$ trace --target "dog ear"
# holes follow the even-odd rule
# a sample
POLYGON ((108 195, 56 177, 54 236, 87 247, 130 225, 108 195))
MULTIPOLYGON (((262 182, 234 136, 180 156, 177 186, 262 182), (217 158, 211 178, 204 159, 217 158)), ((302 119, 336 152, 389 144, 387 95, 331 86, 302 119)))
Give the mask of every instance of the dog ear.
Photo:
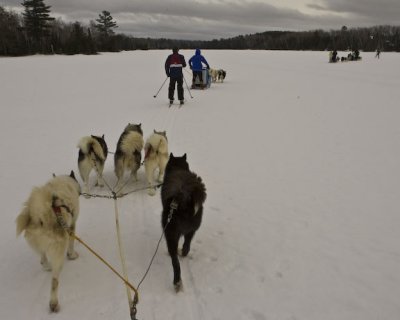
POLYGON ((172 152, 170 154, 170 158, 174 158, 174 156, 172 152))
POLYGON ((187 158, 186 152, 183 156, 183 159, 186 160, 187 158))
POLYGON ((75 180, 76 180, 76 178, 73 170, 71 170, 71 172, 69 176, 75 180))
POLYGON ((104 140, 105 135, 103 133, 102 138, 104 140))
POLYGON ((138 125, 140 128, 142 124, 140 123, 138 125))

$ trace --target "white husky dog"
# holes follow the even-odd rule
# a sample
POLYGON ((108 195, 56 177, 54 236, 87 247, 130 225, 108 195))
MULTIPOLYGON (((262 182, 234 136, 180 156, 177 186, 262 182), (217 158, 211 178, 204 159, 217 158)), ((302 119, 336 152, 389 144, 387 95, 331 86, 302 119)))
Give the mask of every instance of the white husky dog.
MULTIPOLYGON (((168 142, 167 137, 165 131, 161 132, 154 130, 153 134, 146 140, 146 143, 144 148, 145 152, 145 156, 144 163, 146 176, 149 187, 153 186, 154 171, 158 168, 158 181, 162 183, 164 175, 165 168, 169 158, 168 151, 168 142)), ((155 195, 155 188, 148 188, 148 195, 155 195)))
POLYGON ((94 169, 97 175, 97 179, 96 186, 104 187, 104 185, 102 176, 104 168, 104 164, 108 154, 108 149, 104 139, 104 135, 101 137, 92 135, 81 138, 77 146, 79 148, 78 165, 80 175, 84 183, 84 193, 89 193, 89 178, 90 172, 94 169))
POLYGON ((65 229, 66 227, 73 231, 79 214, 79 201, 80 187, 72 171, 70 175, 66 175, 55 177, 43 186, 33 188, 29 198, 25 203, 22 211, 16 219, 17 229, 17 235, 24 231, 26 240, 35 251, 41 255, 41 263, 44 269, 48 271, 52 270, 52 274, 51 293, 49 305, 52 312, 56 312, 59 310, 58 295, 58 279, 64 262, 65 252, 69 259, 75 259, 79 256, 74 250, 74 242, 65 229), (64 227, 59 223, 64 221, 64 227))
POLYGON ((140 124, 129 124, 125 128, 118 141, 116 151, 114 157, 115 173, 118 179, 116 186, 118 188, 121 184, 125 169, 131 169, 131 175, 137 182, 137 172, 140 167, 141 161, 141 152, 143 148, 144 141, 143 140, 143 132, 140 124))
POLYGON ((216 69, 211 68, 210 71, 210 75, 213 83, 214 81, 214 84, 217 80, 218 74, 218 70, 216 69))

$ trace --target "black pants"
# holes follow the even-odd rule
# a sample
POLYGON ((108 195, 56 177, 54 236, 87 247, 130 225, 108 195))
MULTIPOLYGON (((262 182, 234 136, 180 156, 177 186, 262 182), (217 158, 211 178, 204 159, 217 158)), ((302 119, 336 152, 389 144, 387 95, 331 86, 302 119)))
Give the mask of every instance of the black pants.
POLYGON ((168 94, 169 100, 174 100, 175 84, 177 84, 178 101, 179 100, 184 100, 183 80, 183 77, 176 78, 170 77, 169 89, 168 94))
POLYGON ((192 71, 193 73, 193 77, 192 82, 194 86, 196 79, 197 76, 199 79, 199 83, 202 84, 203 84, 202 71, 192 71))

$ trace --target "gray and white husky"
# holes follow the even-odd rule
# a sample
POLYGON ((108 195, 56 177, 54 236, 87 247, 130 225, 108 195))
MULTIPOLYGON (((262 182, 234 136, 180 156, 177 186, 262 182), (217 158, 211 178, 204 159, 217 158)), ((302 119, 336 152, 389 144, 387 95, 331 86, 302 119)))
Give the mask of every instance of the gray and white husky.
POLYGON ((66 227, 74 232, 76 223, 79 213, 79 202, 80 186, 76 179, 73 170, 70 175, 64 175, 55 177, 48 182, 43 186, 33 188, 31 193, 16 221, 17 226, 16 230, 18 235, 25 231, 25 238, 34 251, 41 255, 41 263, 44 269, 52 272, 51 293, 49 305, 52 312, 57 312, 59 309, 58 294, 58 279, 64 263, 65 252, 69 259, 76 259, 78 256, 74 249, 74 240, 60 223, 60 219, 64 221, 66 227))
MULTIPOLYGON (((165 131, 159 132, 153 129, 153 133, 147 139, 144 148, 145 151, 144 164, 147 182, 149 187, 153 186, 154 173, 158 168, 158 182, 162 182, 163 180, 165 168, 168 161, 168 140, 165 131)), ((148 188, 148 195, 155 195, 155 188, 148 188)))
POLYGON ((81 138, 77 146, 79 148, 78 163, 79 172, 82 179, 84 183, 84 193, 89 193, 89 178, 90 172, 94 169, 97 175, 97 179, 96 186, 104 187, 103 176, 104 164, 106 160, 108 154, 108 150, 103 134, 101 137, 92 135, 90 136, 86 136, 81 138))
POLYGON ((140 167, 141 161, 141 151, 142 151, 144 142, 143 137, 143 132, 140 124, 129 124, 125 128, 120 137, 118 141, 116 151, 114 157, 115 173, 118 179, 116 186, 118 188, 121 184, 125 169, 131 169, 131 175, 137 182, 137 172, 140 167))

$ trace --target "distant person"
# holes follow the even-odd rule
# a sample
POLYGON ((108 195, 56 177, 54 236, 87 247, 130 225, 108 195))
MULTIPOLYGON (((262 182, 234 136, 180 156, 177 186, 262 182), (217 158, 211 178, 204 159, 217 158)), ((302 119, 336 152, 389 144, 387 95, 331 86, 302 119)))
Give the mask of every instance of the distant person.
POLYGON ((184 56, 178 53, 179 49, 176 47, 172 48, 173 53, 167 57, 165 64, 165 70, 167 75, 170 79, 168 94, 169 100, 171 105, 174 100, 175 84, 177 84, 178 101, 180 99, 180 105, 184 103, 183 77, 182 68, 186 67, 186 62, 184 56))
POLYGON ((378 59, 380 58, 380 54, 381 52, 379 48, 376 50, 376 53, 375 58, 379 58, 378 59))
POLYGON ((354 60, 356 60, 360 59, 360 53, 358 49, 357 49, 355 50, 354 51, 354 60))
POLYGON ((332 54, 332 62, 337 62, 337 54, 338 54, 336 50, 334 50, 332 54))
POLYGON ((210 66, 202 54, 201 56, 201 50, 196 48, 195 55, 190 58, 188 62, 189 62, 190 69, 192 70, 193 74, 192 84, 192 88, 196 87, 195 86, 196 77, 198 77, 202 87, 206 87, 203 83, 202 75, 203 65, 204 63, 207 67, 207 69, 210 69, 210 66))

